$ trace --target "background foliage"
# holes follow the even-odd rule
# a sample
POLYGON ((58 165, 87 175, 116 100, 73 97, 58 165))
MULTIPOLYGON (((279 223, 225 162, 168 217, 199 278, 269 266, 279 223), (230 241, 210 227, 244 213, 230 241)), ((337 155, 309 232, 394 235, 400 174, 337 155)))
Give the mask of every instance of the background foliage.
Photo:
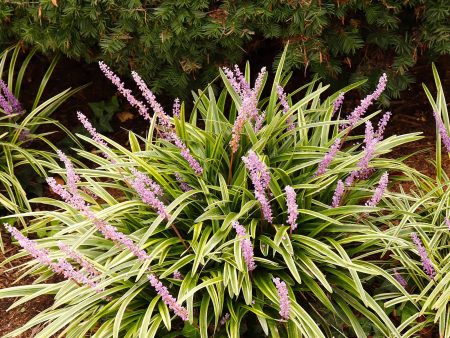
POLYGON ((421 56, 431 59, 450 52, 449 27, 450 4, 447 0, 377 1, 346 0, 306 1, 213 1, 209 0, 189 1, 170 0, 166 1, 110 0, 83 1, 79 0, 53 0, 23 1, 3 0, 0 5, 0 41, 17 41, 37 47, 45 53, 60 51, 66 55, 88 61, 102 59, 127 75, 130 69, 137 70, 156 92, 163 90, 176 96, 187 97, 187 88, 197 88, 216 76, 217 65, 236 62, 254 56, 267 55, 267 63, 271 63, 274 54, 279 53, 288 39, 291 43, 286 62, 287 66, 313 72, 325 77, 342 78, 350 76, 352 82, 366 75, 376 80, 380 68, 387 68, 391 79, 387 94, 395 96, 415 79, 407 72, 421 56))

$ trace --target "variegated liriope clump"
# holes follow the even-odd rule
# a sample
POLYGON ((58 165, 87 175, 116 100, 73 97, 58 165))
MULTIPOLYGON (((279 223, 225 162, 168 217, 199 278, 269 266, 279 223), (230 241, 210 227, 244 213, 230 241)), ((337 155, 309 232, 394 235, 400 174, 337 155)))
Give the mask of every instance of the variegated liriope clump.
POLYGON ((47 229, 52 235, 32 243, 11 227, 7 227, 25 249, 18 257, 31 254, 35 259, 27 263, 27 272, 41 275, 33 288, 15 287, 0 291, 0 297, 25 296, 14 305, 42 294, 55 294, 55 304, 10 335, 17 334, 35 325, 46 324, 36 337, 49 337, 58 332, 67 337, 198 337, 251 336, 330 337, 342 334, 365 336, 375 333, 399 338, 401 333, 374 298, 374 284, 385 279, 403 293, 404 289, 389 272, 377 265, 382 248, 380 239, 397 215, 391 212, 397 195, 387 190, 388 181, 396 180, 401 172, 414 177, 413 172, 397 160, 383 158, 394 147, 419 138, 416 134, 382 137, 390 115, 386 113, 375 128, 369 120, 380 112, 368 114, 367 110, 384 90, 387 79, 383 74, 376 90, 348 115, 341 110, 343 94, 361 84, 355 84, 327 98, 324 94, 328 87, 315 80, 288 95, 284 89, 291 75, 282 73, 284 56, 271 83, 263 68, 255 80, 251 82, 249 67, 243 74, 237 67, 220 71, 225 88, 217 97, 211 87, 194 95, 194 107, 188 116, 177 100, 171 115, 166 112, 137 73, 132 74, 141 91, 139 95, 128 89, 106 64, 100 63, 101 69, 150 127, 145 138, 130 132, 128 146, 119 144, 98 133, 81 111, 78 118, 92 137, 79 136, 98 151, 78 151, 81 164, 75 165, 64 153, 58 152, 63 166, 53 168, 51 176, 63 176, 65 183, 49 176, 48 183, 59 199, 40 198, 32 202, 56 205, 56 210, 29 214, 34 217, 27 230, 47 229), (55 273, 66 278, 55 284, 47 280, 55 273), (365 133, 362 137, 355 132, 356 127, 365 124, 365 133))
POLYGON ((433 112, 436 124, 436 141, 435 176, 422 176, 417 182, 416 188, 408 199, 404 199, 398 206, 401 215, 397 227, 390 229, 390 234, 393 238, 385 241, 385 252, 392 252, 391 268, 394 272, 394 276, 404 288, 407 294, 391 287, 385 289, 377 298, 383 301, 388 309, 397 313, 401 321, 400 328, 412 336, 450 337, 450 203, 450 178, 448 173, 448 157, 450 153, 449 119, 444 90, 434 65, 433 70, 437 94, 433 96, 428 88, 423 86, 431 104, 429 113, 433 112), (442 157, 442 153, 447 157, 447 162, 442 157))

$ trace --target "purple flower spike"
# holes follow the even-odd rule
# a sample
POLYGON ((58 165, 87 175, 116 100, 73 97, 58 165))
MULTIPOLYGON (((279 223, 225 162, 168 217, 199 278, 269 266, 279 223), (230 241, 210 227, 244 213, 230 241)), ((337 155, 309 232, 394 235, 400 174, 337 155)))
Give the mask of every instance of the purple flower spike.
POLYGON ((138 111, 146 120, 152 120, 148 112, 148 109, 143 102, 136 99, 132 94, 131 90, 125 88, 124 84, 116 74, 102 61, 100 61, 99 66, 101 70, 108 79, 115 85, 118 90, 127 100, 134 108, 138 109, 138 111))
MULTIPOLYGON (((78 111, 77 114, 78 119, 89 133, 94 141, 98 144, 106 148, 108 148, 108 146, 101 135, 97 132, 96 128, 93 127, 91 123, 87 118, 85 115, 78 111)), ((103 155, 107 158, 110 157, 106 154, 103 155)))
POLYGON ((59 241, 58 242, 57 244, 61 251, 63 252, 69 257, 75 261, 81 266, 92 276, 98 276, 100 273, 95 269, 93 265, 88 262, 85 258, 81 256, 81 254, 74 250, 70 247, 63 243, 59 241))
POLYGON ((163 194, 162 188, 156 183, 147 176, 145 174, 141 173, 134 169, 133 171, 134 177, 128 181, 133 188, 139 195, 142 201, 157 211, 160 216, 164 219, 170 220, 170 215, 166 210, 165 205, 157 198, 163 194))
POLYGON ((333 115, 340 109, 344 101, 344 99, 345 97, 343 92, 341 92, 337 98, 335 100, 333 104, 333 115))
POLYGON ((289 186, 285 186, 286 195, 286 199, 288 211, 288 218, 287 223, 291 225, 291 230, 293 231, 297 228, 298 206, 296 202, 296 194, 293 188, 289 186))
POLYGON ((450 137, 446 129, 445 125, 440 116, 437 112, 433 112, 439 131, 442 141, 448 153, 449 151, 450 153, 450 137))
POLYGON ((273 281, 277 289, 279 301, 280 310, 279 313, 281 317, 285 320, 289 320, 290 308, 290 302, 288 294, 288 290, 285 282, 280 280, 280 278, 276 277, 278 278, 273 278, 273 281))
POLYGON ((192 190, 192 189, 184 180, 181 175, 177 172, 174 173, 177 182, 178 182, 180 187, 182 191, 186 192, 192 190))
MULTIPOLYGON (((283 87, 282 87, 279 85, 277 85, 277 89, 278 97, 284 113, 286 114, 289 110, 289 105, 287 101, 286 93, 284 91, 283 87)), ((288 129, 290 131, 295 129, 295 127, 292 121, 292 117, 290 115, 286 122, 288 126, 287 130, 288 129)))
POLYGON ((219 324, 222 326, 226 324, 226 323, 229 319, 230 318, 230 314, 228 313, 227 313, 220 319, 219 324))
POLYGON ((391 112, 386 112, 381 119, 378 124, 378 129, 375 135, 376 138, 381 141, 383 138, 384 132, 387 125, 392 114, 391 112))
POLYGON ((183 276, 184 277, 177 269, 176 271, 174 271, 173 275, 173 279, 179 280, 183 280, 183 276))
POLYGON ((256 267, 254 260, 253 247, 251 242, 249 238, 246 238, 247 234, 245 228, 236 221, 232 221, 232 226, 236 231, 239 237, 241 249, 243 254, 244 260, 247 266, 248 271, 253 271, 256 267))
POLYGON ((342 180, 339 180, 334 194, 332 200, 332 208, 335 208, 339 206, 341 202, 341 200, 345 190, 344 183, 343 184, 342 180))
POLYGON ((170 294, 168 290, 158 279, 155 275, 152 274, 147 276, 150 283, 156 291, 161 297, 165 304, 178 316, 184 321, 188 321, 188 310, 176 302, 178 301, 170 294))
POLYGON ((327 154, 324 157, 322 161, 319 165, 317 172, 315 174, 316 177, 324 174, 339 150, 341 146, 341 142, 340 138, 337 138, 327 154))
POLYGON ((235 74, 227 68, 223 68, 227 77, 234 89, 240 96, 242 103, 232 129, 232 138, 230 142, 232 153, 236 153, 238 148, 242 131, 246 122, 253 122, 255 132, 259 131, 262 125, 264 118, 264 113, 261 115, 257 107, 258 101, 258 96, 262 86, 263 79, 267 69, 262 68, 255 82, 255 87, 251 90, 249 85, 245 80, 238 67, 235 67, 235 74))
POLYGON ((386 171, 382 176, 379 181, 378 187, 377 187, 373 196, 370 200, 366 202, 366 206, 375 207, 380 201, 387 187, 388 183, 388 174, 386 171))
POLYGON ((17 98, 13 95, 4 81, 0 79, 0 107, 4 110, 7 115, 10 115, 14 113, 20 114, 23 111, 20 103, 17 98), (2 94, 3 91, 3 96, 2 94))
POLYGON ((420 256, 424 271, 425 271, 428 276, 432 279, 433 279, 436 273, 435 272, 431 261, 421 241, 418 237, 416 233, 412 232, 411 235, 412 240, 416 247, 418 251, 419 256, 420 256))
POLYGON ((399 283, 403 288, 406 288, 408 284, 407 283, 405 279, 398 273, 397 269, 394 268, 394 277, 399 283))
POLYGON ((376 90, 372 93, 366 96, 361 102, 359 106, 354 109, 354 111, 349 114, 347 123, 341 126, 343 128, 349 127, 353 128, 356 124, 365 113, 372 103, 378 99, 386 87, 387 81, 387 75, 384 73, 380 78, 376 90))
POLYGON ((176 98, 174 101, 172 114, 173 114, 174 117, 180 118, 180 108, 181 110, 180 102, 179 98, 176 98))
POLYGON ((242 159, 248 171, 249 171, 252 182, 255 189, 255 195, 260 203, 263 214, 265 219, 271 224, 273 219, 272 213, 269 202, 264 191, 268 188, 270 180, 270 175, 265 164, 261 162, 256 154, 253 150, 250 150, 247 157, 243 156, 242 159))

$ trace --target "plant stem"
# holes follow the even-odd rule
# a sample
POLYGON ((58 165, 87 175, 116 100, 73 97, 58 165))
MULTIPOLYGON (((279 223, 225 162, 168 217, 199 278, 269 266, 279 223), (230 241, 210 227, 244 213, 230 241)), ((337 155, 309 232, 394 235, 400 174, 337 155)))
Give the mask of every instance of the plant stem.
POLYGON ((232 174, 232 168, 234 156, 234 154, 232 150, 230 159, 229 172, 227 182, 228 186, 229 185, 231 184, 232 174))
POLYGON ((171 224, 171 226, 174 231, 186 249, 189 253, 191 252, 189 248, 179 232, 176 226, 174 225, 176 224, 171 224))

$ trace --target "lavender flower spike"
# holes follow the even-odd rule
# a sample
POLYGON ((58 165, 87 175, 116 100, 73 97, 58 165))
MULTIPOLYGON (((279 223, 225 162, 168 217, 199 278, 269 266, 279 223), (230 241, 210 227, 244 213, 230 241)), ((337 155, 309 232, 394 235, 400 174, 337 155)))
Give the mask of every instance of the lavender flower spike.
POLYGON ((178 316, 184 321, 188 321, 188 313, 187 309, 178 304, 176 299, 170 294, 168 290, 158 279, 155 275, 151 274, 147 276, 150 283, 156 291, 161 297, 165 304, 178 316))
MULTIPOLYGON (((279 100, 285 114, 289 111, 289 105, 287 101, 286 94, 284 91, 283 87, 282 87, 279 85, 277 85, 277 92, 279 100)), ((295 127, 292 121, 292 117, 290 116, 289 116, 286 122, 288 124, 288 128, 286 128, 290 131, 294 129, 295 129, 295 127)))
POLYGON ((387 76, 384 72, 379 81, 376 90, 372 93, 368 95, 361 101, 360 105, 353 110, 350 114, 348 118, 348 122, 342 126, 343 128, 356 126, 355 125, 365 113, 372 103, 377 100, 386 87, 387 81, 387 76))
POLYGON ((327 154, 324 157, 322 161, 319 165, 317 172, 315 174, 316 177, 324 174, 339 150, 341 146, 341 142, 340 138, 337 138, 327 154))
POLYGON ((339 110, 343 103, 345 97, 343 92, 341 92, 337 98, 335 100, 333 104, 333 115, 339 110))
POLYGON ((261 162, 256 154, 253 150, 250 150, 247 157, 243 156, 242 159, 248 171, 249 171, 252 182, 255 189, 255 196, 260 203, 263 214, 265 219, 270 223, 273 221, 272 212, 269 202, 264 191, 268 188, 270 180, 270 175, 265 164, 261 162))
POLYGON ((285 320, 289 320, 290 308, 290 302, 288 294, 288 290, 285 282, 280 280, 280 278, 276 277, 278 278, 273 278, 273 281, 277 289, 279 301, 280 310, 279 313, 281 317, 285 320))
POLYGON ((435 118, 439 131, 442 141, 448 153, 449 151, 450 153, 450 137, 447 131, 444 123, 439 115, 435 110, 433 113, 433 114, 435 118))
POLYGON ((383 138, 385 129, 387 125, 392 114, 391 112, 386 112, 381 119, 378 124, 378 129, 375 136, 377 138, 381 141, 383 138))
POLYGON ((407 283, 405 279, 398 273, 397 269, 394 268, 394 277, 399 283, 403 288, 406 288, 408 284, 407 283))
POLYGON ((22 113, 22 108, 20 103, 18 100, 12 93, 9 89, 4 81, 0 79, 0 106, 5 112, 8 115, 15 113, 22 113), (2 94, 3 91, 3 96, 2 94))
POLYGON ((256 267, 253 256, 253 247, 251 242, 249 238, 246 238, 247 234, 245 228, 236 221, 234 221, 233 223, 232 221, 232 226, 236 231, 238 235, 240 240, 240 244, 244 259, 245 262, 247 266, 248 271, 253 271, 256 267))
POLYGON ((343 183, 342 180, 339 180, 334 194, 332 200, 332 208, 335 208, 339 206, 341 202, 342 197, 344 193, 345 188, 343 183))
POLYGON ((136 99, 132 94, 131 90, 125 88, 124 83, 120 79, 103 61, 99 61, 99 66, 101 70, 108 79, 115 85, 118 90, 127 100, 134 108, 138 109, 139 113, 147 120, 152 120, 148 112, 148 108, 144 104, 144 103, 136 99))
POLYGON ((192 188, 186 183, 181 175, 177 172, 174 173, 177 182, 178 182, 180 187, 182 191, 186 192, 192 190, 192 188))
POLYGON ((291 230, 293 231, 297 228, 298 206, 296 202, 296 194, 293 188, 289 186, 286 186, 285 189, 286 195, 286 199, 288 211, 288 218, 287 223, 291 225, 291 230))
POLYGON ((444 220, 449 230, 450 230, 450 221, 449 217, 445 217, 444 220))
POLYGON ((411 235, 412 240, 416 247, 418 251, 419 256, 420 256, 424 271, 425 271, 428 276, 432 279, 433 279, 436 273, 435 272, 431 261, 421 241, 418 237, 416 233, 412 232, 411 235))
POLYGON ((95 269, 93 265, 87 261, 84 257, 81 256, 81 254, 74 250, 72 248, 60 241, 59 240, 57 244, 61 251, 63 252, 69 257, 75 261, 81 266, 92 276, 98 276, 99 272, 95 269))
POLYGON ((180 118, 180 108, 181 110, 180 102, 179 98, 176 98, 174 101, 172 114, 173 114, 174 117, 180 118))
POLYGON ((373 196, 370 200, 366 202, 366 206, 374 207, 379 203, 388 184, 388 174, 386 171, 382 176, 379 181, 378 187, 377 187, 373 196))

